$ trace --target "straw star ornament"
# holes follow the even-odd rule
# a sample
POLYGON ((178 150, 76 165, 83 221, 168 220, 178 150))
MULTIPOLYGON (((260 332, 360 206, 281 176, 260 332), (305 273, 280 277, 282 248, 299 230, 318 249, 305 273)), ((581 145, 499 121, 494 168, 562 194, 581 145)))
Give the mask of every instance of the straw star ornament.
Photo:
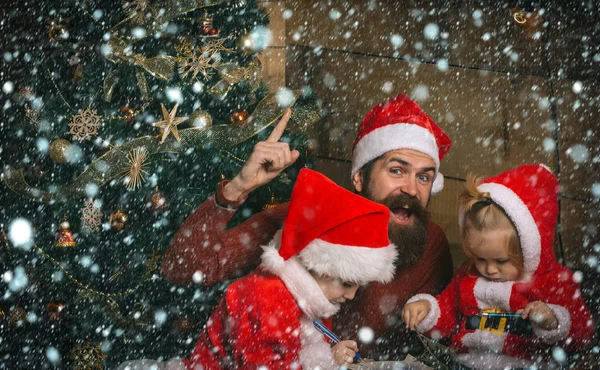
POLYGON ((154 122, 153 126, 161 128, 163 130, 162 135, 162 139, 160 143, 163 143, 171 132, 175 138, 179 143, 180 139, 179 134, 177 127, 177 125, 183 122, 189 118, 187 117, 176 117, 178 102, 169 113, 163 104, 161 104, 163 116, 163 120, 158 122, 154 122))

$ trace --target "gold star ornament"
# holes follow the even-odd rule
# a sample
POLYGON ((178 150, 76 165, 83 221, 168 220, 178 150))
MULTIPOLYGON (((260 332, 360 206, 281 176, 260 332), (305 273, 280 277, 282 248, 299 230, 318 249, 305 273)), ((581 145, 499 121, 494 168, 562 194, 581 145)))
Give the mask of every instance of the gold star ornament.
POLYGON ((153 126, 158 127, 162 129, 162 139, 160 143, 163 143, 171 132, 178 142, 180 141, 177 125, 187 120, 187 117, 176 117, 178 102, 173 108, 170 113, 168 112, 163 104, 161 104, 163 116, 163 120, 155 123, 154 122, 153 126))

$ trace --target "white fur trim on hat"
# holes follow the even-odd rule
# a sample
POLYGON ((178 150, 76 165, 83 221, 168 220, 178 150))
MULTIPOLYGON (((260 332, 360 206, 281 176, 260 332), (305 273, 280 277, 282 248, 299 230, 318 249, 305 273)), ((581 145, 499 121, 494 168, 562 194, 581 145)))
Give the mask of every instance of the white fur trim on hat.
POLYGON ((437 323, 441 314, 439 305, 435 297, 429 294, 417 294, 408 300, 407 304, 421 300, 427 300, 430 304, 430 309, 428 313, 424 319, 417 325, 417 332, 422 333, 430 331, 437 323))
POLYGON ((510 299, 514 283, 514 281, 500 282, 494 282, 480 276, 477 280, 473 290, 474 296, 480 309, 497 308, 509 312, 511 311, 510 304, 510 299))
POLYGON ((441 172, 437 172, 434 179, 432 186, 431 193, 433 195, 437 194, 443 190, 444 184, 444 177, 441 172))
POLYGON ((352 176, 367 163, 372 160, 390 151, 401 149, 411 149, 425 154, 431 157, 434 161, 438 170, 440 165, 439 156, 439 150, 433 134, 425 128, 414 124, 406 123, 396 123, 387 125, 376 129, 364 136, 357 144, 353 152, 352 171, 352 176))
POLYGON ((555 343, 566 338, 571 328, 571 320, 570 315, 567 309, 561 306, 552 304, 547 304, 554 314, 558 322, 558 328, 551 330, 545 330, 536 325, 534 320, 531 320, 532 324, 532 328, 535 335, 541 339, 544 343, 551 344, 555 343))
POLYGON ((538 368, 534 362, 507 355, 487 352, 471 352, 464 354, 458 354, 455 359, 455 361, 472 369, 493 370, 501 370, 515 368, 538 368))
POLYGON ((335 314, 339 309, 339 305, 331 303, 325 296, 318 284, 302 264, 298 260, 296 256, 285 261, 278 253, 281 237, 281 232, 279 231, 268 245, 263 247, 262 262, 261 267, 279 277, 283 282, 288 290, 292 295, 302 312, 311 318, 327 318, 335 314))
POLYGON ((489 331, 479 330, 475 330, 474 332, 465 334, 461 340, 462 344, 470 350, 473 349, 476 351, 487 351, 491 352, 500 353, 504 345, 504 342, 507 335, 506 333, 500 334, 502 335, 495 334, 489 331))
POLYGON ((517 195, 510 189, 503 185, 495 183, 485 183, 478 186, 479 191, 489 193, 493 201, 503 208, 512 221, 517 231, 519 238, 523 255, 524 269, 524 276, 522 280, 528 281, 539 266, 541 251, 541 238, 539 230, 533 217, 529 209, 517 195))
POLYGON ((327 242, 320 239, 315 239, 296 255, 306 268, 319 274, 334 278, 338 278, 343 281, 352 282, 363 284, 375 281, 385 283, 389 282, 393 278, 395 271, 395 267, 394 263, 398 254, 396 246, 392 244, 385 247, 375 248, 341 245, 327 242))
POLYGON ((299 362, 303 369, 337 369, 332 353, 331 348, 329 343, 325 342, 323 334, 316 330, 311 319, 304 316, 300 319, 301 327, 300 333, 301 345, 299 353, 299 362))
POLYGON ((186 370, 187 368, 184 363, 180 358, 174 358, 170 360, 165 362, 161 361, 145 359, 141 359, 137 360, 127 361, 119 365, 115 370, 186 370))

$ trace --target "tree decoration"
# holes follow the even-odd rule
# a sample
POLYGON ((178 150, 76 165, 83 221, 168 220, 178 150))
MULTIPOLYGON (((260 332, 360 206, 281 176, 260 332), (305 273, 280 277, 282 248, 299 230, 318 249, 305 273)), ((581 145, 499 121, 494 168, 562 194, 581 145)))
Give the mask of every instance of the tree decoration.
POLYGON ((231 124, 238 125, 242 125, 247 120, 248 116, 248 112, 244 109, 239 106, 238 106, 237 110, 233 112, 231 116, 230 115, 230 120, 231 124))
POLYGON ((153 212, 160 212, 166 209, 168 204, 167 203, 166 198, 164 194, 158 190, 158 187, 156 187, 154 192, 151 193, 146 200, 146 207, 153 212))
POLYGON ((102 353, 100 345, 95 345, 89 342, 85 344, 76 344, 70 357, 70 358, 74 363, 73 370, 103 370, 102 362, 107 356, 106 354, 102 353))
POLYGON ((173 328, 178 332, 182 334, 188 334, 193 330, 194 330, 197 324, 197 322, 193 317, 186 315, 182 317, 174 320, 173 323, 173 328))
POLYGON ((121 206, 117 211, 112 213, 109 217, 109 221, 114 228, 118 230, 120 230, 124 225, 127 221, 128 219, 127 215, 123 212, 121 206))
POLYGON ((55 247, 61 248, 65 248, 76 247, 77 243, 70 229, 70 225, 68 221, 66 216, 65 216, 60 224, 60 228, 56 235, 55 242, 55 247))
POLYGON ((240 36, 237 41, 237 48, 244 53, 248 55, 252 55, 256 53, 256 52, 252 47, 253 43, 250 35, 246 28, 240 36))
POLYGON ((102 124, 101 120, 102 116, 98 115, 96 110, 91 110, 90 105, 84 110, 79 110, 77 114, 73 115, 68 125, 71 129, 68 133, 73 135, 73 139, 77 140, 81 142, 84 140, 90 140, 92 136, 97 135, 97 130, 102 124))
POLYGON ((90 199, 85 202, 84 206, 81 210, 82 215, 81 217, 82 227, 90 233, 93 233, 99 231, 102 221, 102 217, 103 215, 101 210, 94 201, 90 199))
POLYGON ((198 74, 202 75, 204 78, 208 79, 214 72, 210 70, 216 66, 212 65, 219 62, 211 62, 212 55, 209 54, 201 50, 199 53, 182 58, 180 65, 178 70, 182 78, 186 78, 187 76, 191 74, 191 79, 195 80, 198 74))
POLYGON ((61 301, 50 301, 47 306, 46 308, 46 312, 48 317, 51 321, 55 321, 60 319, 62 315, 63 310, 64 310, 66 305, 65 302, 61 301))
POLYGON ((123 105, 125 106, 121 107, 120 112, 125 116, 125 120, 127 123, 131 123, 133 120, 135 116, 135 111, 127 105, 123 105))
POLYGON ((65 139, 59 138, 52 141, 49 148, 49 155, 52 160, 58 164, 62 164, 68 162, 71 154, 71 143, 65 139))
POLYGON ((131 19, 137 23, 144 23, 149 15, 153 17, 156 16, 156 9, 150 6, 148 0, 131 0, 123 3, 123 9, 127 15, 127 17, 131 19))
POLYGON ((31 123, 36 125, 39 124, 40 118, 40 111, 36 109, 33 109, 27 106, 25 106, 25 114, 31 123))
POLYGON ((153 126, 158 127, 162 129, 162 138, 160 143, 164 143, 164 142, 171 132, 178 142, 180 140, 179 133, 177 127, 177 125, 187 120, 187 117, 176 117, 178 102, 171 111, 170 113, 168 112, 163 104, 161 104, 162 111, 163 115, 163 120, 160 121, 153 124, 153 126))
POLYGON ((226 41, 232 37, 233 36, 226 36, 228 37, 212 39, 208 39, 203 42, 203 49, 208 50, 206 51, 219 52, 223 51, 226 52, 230 52, 233 50, 230 48, 228 48, 224 46, 225 41, 226 41))
POLYGON ((200 20, 201 27, 199 32, 201 36, 210 37, 214 37, 218 36, 219 30, 213 27, 213 19, 211 15, 205 14, 200 20))
POLYGON ((51 22, 51 23, 48 30, 48 36, 51 40, 56 41, 60 41, 65 40, 69 38, 69 33, 66 26, 53 22, 51 22))
POLYGON ((27 323, 27 314, 24 308, 20 306, 15 306, 17 307, 12 308, 9 314, 9 322, 12 327, 15 327, 22 326, 27 323))
POLYGON ((229 37, 205 41, 201 48, 193 47, 186 41, 174 48, 178 53, 177 61, 179 65, 178 71, 183 79, 191 74, 191 80, 195 80, 200 73, 206 80, 215 73, 213 69, 217 68, 221 60, 220 51, 231 51, 231 49, 225 47, 224 43, 229 37))
POLYGON ((134 190, 141 186, 145 180, 144 175, 148 174, 145 169, 148 165, 149 151, 143 146, 132 149, 128 154, 127 158, 128 164, 122 168, 123 177, 123 181, 128 190, 134 190))
POLYGON ((191 114, 189 118, 190 124, 194 127, 200 129, 209 129, 212 125, 212 118, 210 114, 202 109, 198 109, 191 114))
POLYGON ((25 86, 19 89, 19 98, 23 100, 33 100, 35 97, 34 90, 29 86, 25 86))
POLYGON ((268 203, 267 202, 263 208, 263 210, 266 210, 274 208, 278 206, 279 204, 276 200, 274 194, 271 194, 271 197, 268 203))

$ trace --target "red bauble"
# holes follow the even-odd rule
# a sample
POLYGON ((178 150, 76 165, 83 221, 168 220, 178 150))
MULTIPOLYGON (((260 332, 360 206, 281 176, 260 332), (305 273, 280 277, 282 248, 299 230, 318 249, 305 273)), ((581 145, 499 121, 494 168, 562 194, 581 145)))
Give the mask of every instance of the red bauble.
POLYGON ((135 111, 127 105, 124 105, 120 110, 120 112, 124 115, 124 119, 127 123, 131 123, 133 120, 135 116, 135 111))
POLYGON ((168 206, 167 201, 165 195, 157 189, 146 199, 146 207, 153 212, 160 212, 165 210, 168 206))
POLYGON ((66 305, 65 302, 61 301, 53 301, 49 302, 46 308, 47 315, 50 320, 55 321, 61 318, 63 310, 64 310, 66 305))
POLYGON ((63 248, 72 247, 76 247, 77 243, 70 229, 70 225, 65 216, 60 224, 60 230, 57 232, 55 242, 55 247, 63 248))

